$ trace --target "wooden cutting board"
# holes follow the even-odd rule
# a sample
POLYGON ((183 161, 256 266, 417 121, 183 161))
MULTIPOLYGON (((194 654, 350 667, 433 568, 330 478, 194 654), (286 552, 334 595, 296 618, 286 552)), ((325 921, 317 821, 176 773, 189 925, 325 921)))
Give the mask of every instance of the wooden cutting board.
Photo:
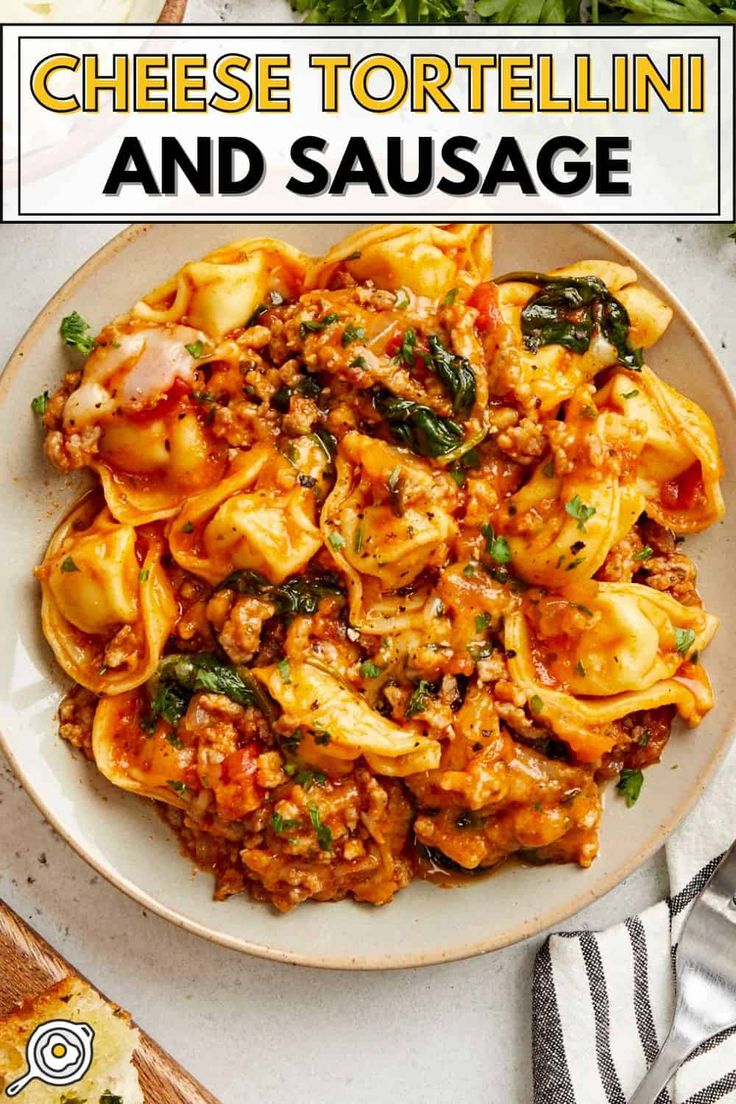
MULTIPOLYGON (((6 1015, 23 1000, 35 998, 43 991, 66 977, 80 977, 80 974, 4 903, 0 901, 0 1015, 6 1015)), ((146 1104, 221 1104, 218 1100, 201 1085, 139 1028, 140 1038, 133 1060, 137 1069, 146 1104)))

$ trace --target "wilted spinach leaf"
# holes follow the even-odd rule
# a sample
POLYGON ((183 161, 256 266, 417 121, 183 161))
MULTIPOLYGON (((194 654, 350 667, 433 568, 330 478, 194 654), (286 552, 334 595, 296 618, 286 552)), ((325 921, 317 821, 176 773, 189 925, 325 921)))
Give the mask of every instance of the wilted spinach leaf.
POLYGON ((463 430, 457 423, 439 415, 428 406, 395 396, 387 392, 383 391, 375 394, 373 400, 374 409, 388 421, 393 436, 398 442, 427 457, 434 458, 441 456, 455 449, 463 439, 463 430))
POLYGON ((314 614, 324 596, 344 595, 344 588, 338 575, 332 572, 326 572, 294 576, 279 585, 272 584, 256 571, 248 570, 241 570, 230 573, 216 589, 233 589, 239 593, 259 596, 274 602, 280 615, 314 614))

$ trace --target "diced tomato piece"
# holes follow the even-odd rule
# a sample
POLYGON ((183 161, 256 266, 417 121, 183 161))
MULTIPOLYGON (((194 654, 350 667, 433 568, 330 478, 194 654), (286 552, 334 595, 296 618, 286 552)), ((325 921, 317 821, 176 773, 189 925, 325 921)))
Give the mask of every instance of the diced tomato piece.
POLYGON ((662 503, 667 509, 678 510, 688 510, 704 498, 704 486, 700 462, 696 461, 692 466, 675 478, 667 481, 662 485, 660 497, 662 503))
POLYGON ((237 783, 242 782, 255 773, 257 768, 256 760, 259 753, 257 745, 251 744, 228 755, 223 761, 221 767, 223 780, 227 783, 237 783))
POLYGON ((395 357, 398 353, 401 347, 403 340, 403 335, 401 332, 397 332, 390 337, 386 344, 385 351, 386 355, 390 357, 395 357))
POLYGON ((492 333, 497 327, 501 319, 498 303, 498 298, 496 285, 492 283, 481 283, 476 287, 467 301, 469 305, 478 311, 478 316, 475 322, 475 329, 482 334, 492 333))

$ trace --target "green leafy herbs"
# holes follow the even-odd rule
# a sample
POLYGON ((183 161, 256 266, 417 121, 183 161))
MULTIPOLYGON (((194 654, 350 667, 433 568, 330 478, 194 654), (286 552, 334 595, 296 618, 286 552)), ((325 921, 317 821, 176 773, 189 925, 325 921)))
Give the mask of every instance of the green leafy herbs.
POLYGON ((288 413, 292 396, 296 394, 305 397, 315 399, 320 395, 322 387, 318 379, 310 374, 303 374, 293 386, 281 385, 270 398, 271 406, 283 413, 288 413))
POLYGON ((374 679, 379 677, 383 670, 372 661, 366 660, 361 665, 360 670, 360 674, 362 678, 374 679))
POLYGON ((345 546, 345 541, 341 534, 335 531, 330 534, 328 538, 328 542, 334 551, 339 551, 345 546))
POLYGON ((553 478, 555 474, 555 468, 554 459, 552 458, 547 461, 543 467, 542 471, 546 478, 553 478))
POLYGON ((60 325, 60 335, 65 344, 76 349, 87 357, 98 344, 92 334, 90 325, 74 310, 70 315, 64 317, 60 325))
POLYGON ((50 396, 50 392, 46 390, 33 398, 30 405, 33 413, 38 416, 43 416, 47 409, 50 396))
POLYGON ((586 671, 583 662, 580 660, 578 660, 574 668, 577 674, 583 679, 586 675, 586 671))
POLYGON ((674 630, 676 651, 681 655, 686 656, 696 639, 696 634, 694 630, 690 629, 683 629, 676 626, 674 630))
POLYGON ((273 602, 279 616, 312 615, 317 611, 320 601, 327 597, 344 597, 344 589, 341 581, 337 574, 330 572, 314 573, 294 576, 277 585, 272 584, 256 571, 250 570, 239 570, 230 574, 219 584, 217 589, 230 589, 242 594, 258 596, 273 602))
POLYGON ((284 818, 280 813, 275 813, 271 819, 271 825, 274 831, 280 835, 286 832, 302 827, 300 819, 284 818))
POLYGON ((448 306, 454 305, 456 299, 459 292, 459 288, 453 287, 446 293, 443 299, 443 305, 448 306))
POLYGON ((99 1104, 124 1104, 123 1098, 119 1095, 113 1093, 109 1090, 105 1090, 99 1098, 99 1104))
POLYGON ((167 785, 175 792, 180 795, 186 793, 188 788, 185 783, 178 780, 167 780, 167 785))
POLYGON ((307 807, 310 817, 311 824, 316 834, 318 844, 321 850, 328 851, 332 850, 332 832, 330 828, 322 822, 320 813, 318 807, 313 803, 309 803, 307 807))
POLYGON ((632 807, 638 799, 643 785, 644 779, 642 771, 638 769, 637 770, 624 768, 620 773, 619 780, 617 784, 617 790, 625 800, 627 807, 632 807))
POLYGON ((405 716, 409 718, 425 711, 427 707, 429 698, 433 692, 433 684, 426 680, 421 679, 416 686, 408 700, 405 712, 405 716))
POLYGON ((205 346, 203 342, 199 339, 191 343, 185 344, 185 348, 193 358, 198 359, 202 357, 205 346))
POLYGON ((324 773, 320 771, 302 767, 295 763, 287 763, 284 767, 286 774, 290 776, 295 783, 300 785, 306 792, 310 791, 314 785, 323 786, 326 781, 326 777, 324 773))
POLYGON ((289 684, 291 682, 290 671, 290 666, 288 658, 285 657, 275 666, 282 680, 285 684, 289 684))
POLYGON ((515 272, 497 279, 497 284, 515 280, 539 285, 540 290, 531 296, 521 312, 521 326, 525 348, 533 352, 546 345, 558 344, 580 355, 587 351, 594 336, 598 333, 616 349, 619 364, 638 372, 642 365, 642 352, 631 348, 628 335, 630 322, 626 309, 608 290, 605 284, 598 277, 557 277, 531 272, 515 272))
POLYGON ((411 369, 414 365, 418 351, 416 347, 417 343, 417 339, 416 330, 409 328, 403 333, 401 343, 392 359, 398 364, 402 364, 411 369))
POLYGON ((439 415, 428 406, 381 391, 375 394, 373 400, 374 409, 387 421, 394 439, 419 454, 431 458, 437 458, 450 452, 459 446, 463 439, 463 430, 457 423, 439 415))
POLYGON ((626 400, 630 399, 636 396, 640 393, 638 389, 633 390, 626 393, 623 393, 622 397, 626 400))
POLYGON ((311 333, 321 332, 329 326, 339 320, 339 316, 336 312, 331 312, 319 320, 311 319, 300 322, 299 331, 300 336, 303 340, 311 333))
POLYGON ((350 23, 371 24, 424 24, 465 22, 468 13, 462 0, 354 0, 291 0, 292 9, 304 16, 306 22, 334 24, 350 23))
POLYGON ((492 623, 492 616, 486 612, 477 614, 475 618, 475 625, 477 633, 484 633, 492 623))
POLYGON ((427 338, 428 351, 424 356, 425 364, 439 380, 453 403, 453 413, 459 417, 465 417, 471 412, 476 400, 476 378, 467 358, 452 353, 443 346, 438 337, 432 335, 427 338))
POLYGON ((163 658, 156 674, 149 683, 150 703, 148 713, 141 718, 141 725, 149 734, 154 731, 160 717, 175 728, 183 716, 194 693, 201 692, 220 693, 243 706, 255 706, 268 716, 271 708, 261 689, 248 672, 241 674, 214 654, 202 653, 198 654, 172 654, 163 658))
POLYGON ((138 576, 138 580, 142 583, 147 581, 150 575, 150 570, 146 568, 140 570, 138 576))
POLYGON ((403 517, 405 510, 404 499, 405 477, 400 467, 396 466, 392 470, 387 479, 387 486, 389 494, 389 501, 393 514, 398 517, 403 517))
POLYGON ((325 746, 329 745, 332 739, 331 734, 326 731, 323 730, 319 731, 315 731, 314 738, 314 743, 319 746, 325 746))
POLYGON ((312 436, 322 449, 327 458, 331 461, 335 456, 337 449, 337 439, 332 433, 325 429, 318 428, 313 431, 312 436))
POLYGON ((653 549, 647 545, 638 551, 633 557, 635 561, 644 562, 652 558, 654 554, 653 549))
POLYGON ((565 503, 565 511, 572 517, 577 520, 577 528, 582 532, 586 532, 585 523, 597 513, 596 508, 585 504, 581 501, 580 497, 577 493, 572 499, 565 503))
POLYGON ((359 326, 355 326, 353 323, 349 323, 344 329, 342 337, 342 343, 344 347, 355 341, 362 340, 366 337, 366 332, 364 328, 359 326))
POLYGON ((60 569, 63 573, 79 572, 79 568, 71 556, 68 556, 61 562, 60 569))
POLYGON ((493 525, 489 524, 482 525, 481 532, 485 540, 485 545, 486 551, 497 564, 505 565, 511 562, 511 552, 509 544, 505 537, 496 535, 493 525))
POLYGON ((542 698, 539 695, 535 694, 529 699, 529 706, 532 713, 536 715, 543 711, 544 705, 542 698))

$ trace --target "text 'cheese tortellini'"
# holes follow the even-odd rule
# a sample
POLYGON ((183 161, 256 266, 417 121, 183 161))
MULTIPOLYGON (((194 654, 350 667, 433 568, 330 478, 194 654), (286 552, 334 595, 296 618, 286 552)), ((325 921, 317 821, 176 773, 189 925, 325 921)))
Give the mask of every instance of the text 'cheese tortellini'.
POLYGON ((330 733, 329 754, 353 760, 363 755, 376 772, 399 776, 438 767, 440 760, 440 744, 423 735, 412 724, 401 727, 372 709, 362 696, 352 691, 326 670, 306 662, 290 662, 286 671, 282 665, 253 669, 253 674, 258 678, 281 707, 285 721, 295 729, 302 727, 316 733, 330 733))
POLYGON ((472 286, 490 277, 492 256, 492 227, 487 224, 452 224, 447 226, 386 225, 358 231, 335 246, 322 258, 314 262, 306 281, 306 288, 328 287, 338 270, 344 270, 359 282, 370 280, 379 288, 394 291, 404 287, 417 296, 439 299, 453 288, 461 285, 472 286))
POLYGON ((593 760, 609 748, 616 737, 606 730, 613 721, 639 710, 673 704, 688 723, 697 724, 713 703, 711 687, 699 663, 691 662, 711 640, 719 621, 697 606, 684 606, 669 595, 635 583, 593 583, 565 594, 548 594, 528 600, 506 617, 504 635, 512 681, 524 691, 538 720, 571 745, 578 757, 593 760))
POLYGON ((298 296, 301 292, 308 259, 298 250, 284 242, 269 238, 258 238, 230 244, 208 255, 204 259, 185 264, 173 278, 140 301, 133 309, 132 316, 159 323, 186 320, 189 325, 200 328, 211 340, 217 340, 236 329, 247 325, 259 307, 298 296))
POLYGON ((636 284, 635 270, 615 262, 590 260, 559 268, 531 282, 530 274, 520 273, 499 279, 497 291, 501 322, 497 335, 498 345, 491 371, 491 392, 500 396, 511 394, 524 408, 551 411, 604 368, 617 363, 622 356, 637 356, 636 350, 647 347, 659 338, 669 323, 673 312, 652 293, 636 284), (576 281, 596 281, 608 298, 597 296, 593 290, 583 289, 582 300, 578 306, 576 281), (544 296, 544 305, 534 306, 539 296, 544 296))
MULTIPOLYGON (((443 564, 457 528, 452 512, 457 507, 457 488, 450 476, 432 469, 425 461, 404 450, 357 432, 348 432, 340 443, 336 459, 337 480, 322 510, 321 523, 326 543, 338 565, 349 577, 351 623, 362 626, 370 596, 408 586, 428 567, 443 564)), ((405 613, 406 602, 394 602, 394 613, 405 613)))
POLYGON ((313 486, 322 474, 326 459, 320 445, 313 438, 300 438, 293 446, 296 463, 288 460, 271 445, 261 444, 236 458, 227 476, 215 486, 190 498, 169 525, 168 536, 172 555, 181 566, 216 585, 234 570, 251 570, 259 572, 271 583, 277 584, 302 570, 322 545, 322 536, 316 522, 316 501, 313 486), (299 480, 300 473, 308 475, 307 486, 299 480))
POLYGON ((700 531, 722 517, 725 510, 719 482, 722 466, 715 429, 708 415, 695 403, 664 382, 645 365, 637 376, 616 373, 596 396, 596 402, 640 421, 646 428, 646 442, 637 464, 638 483, 645 498, 647 513, 658 522, 682 534, 700 531))
POLYGON ((160 725, 152 732, 143 729, 141 723, 144 698, 139 690, 102 698, 98 703, 94 718, 92 736, 92 751, 98 770, 114 785, 124 790, 182 808, 186 807, 185 791, 188 772, 195 763, 195 749, 170 739, 160 725))
POLYGON ((617 415, 596 412, 594 407, 585 405, 583 393, 571 402, 564 423, 555 423, 550 432, 555 455, 538 465, 529 481, 505 504, 498 518, 498 526, 507 538, 515 571, 524 580, 556 589, 592 577, 602 565, 611 548, 628 532, 643 509, 644 499, 633 473, 636 459, 644 440, 642 427, 617 415))
POLYGON ((100 513, 97 496, 87 496, 59 527, 37 572, 42 587, 42 619, 44 634, 62 668, 80 684, 97 693, 119 693, 142 684, 155 669, 176 617, 177 610, 171 586, 160 560, 165 546, 160 526, 150 525, 138 530, 116 522, 105 507, 100 513))
POLYGON ((64 409, 64 431, 71 440, 96 443, 92 466, 100 476, 107 504, 116 519, 134 526, 172 515, 185 496, 218 479, 225 464, 225 447, 213 438, 207 424, 204 404, 196 400, 204 385, 198 358, 203 336, 200 330, 178 325, 159 327, 123 324, 108 327, 85 363, 80 386, 68 396, 64 409))

